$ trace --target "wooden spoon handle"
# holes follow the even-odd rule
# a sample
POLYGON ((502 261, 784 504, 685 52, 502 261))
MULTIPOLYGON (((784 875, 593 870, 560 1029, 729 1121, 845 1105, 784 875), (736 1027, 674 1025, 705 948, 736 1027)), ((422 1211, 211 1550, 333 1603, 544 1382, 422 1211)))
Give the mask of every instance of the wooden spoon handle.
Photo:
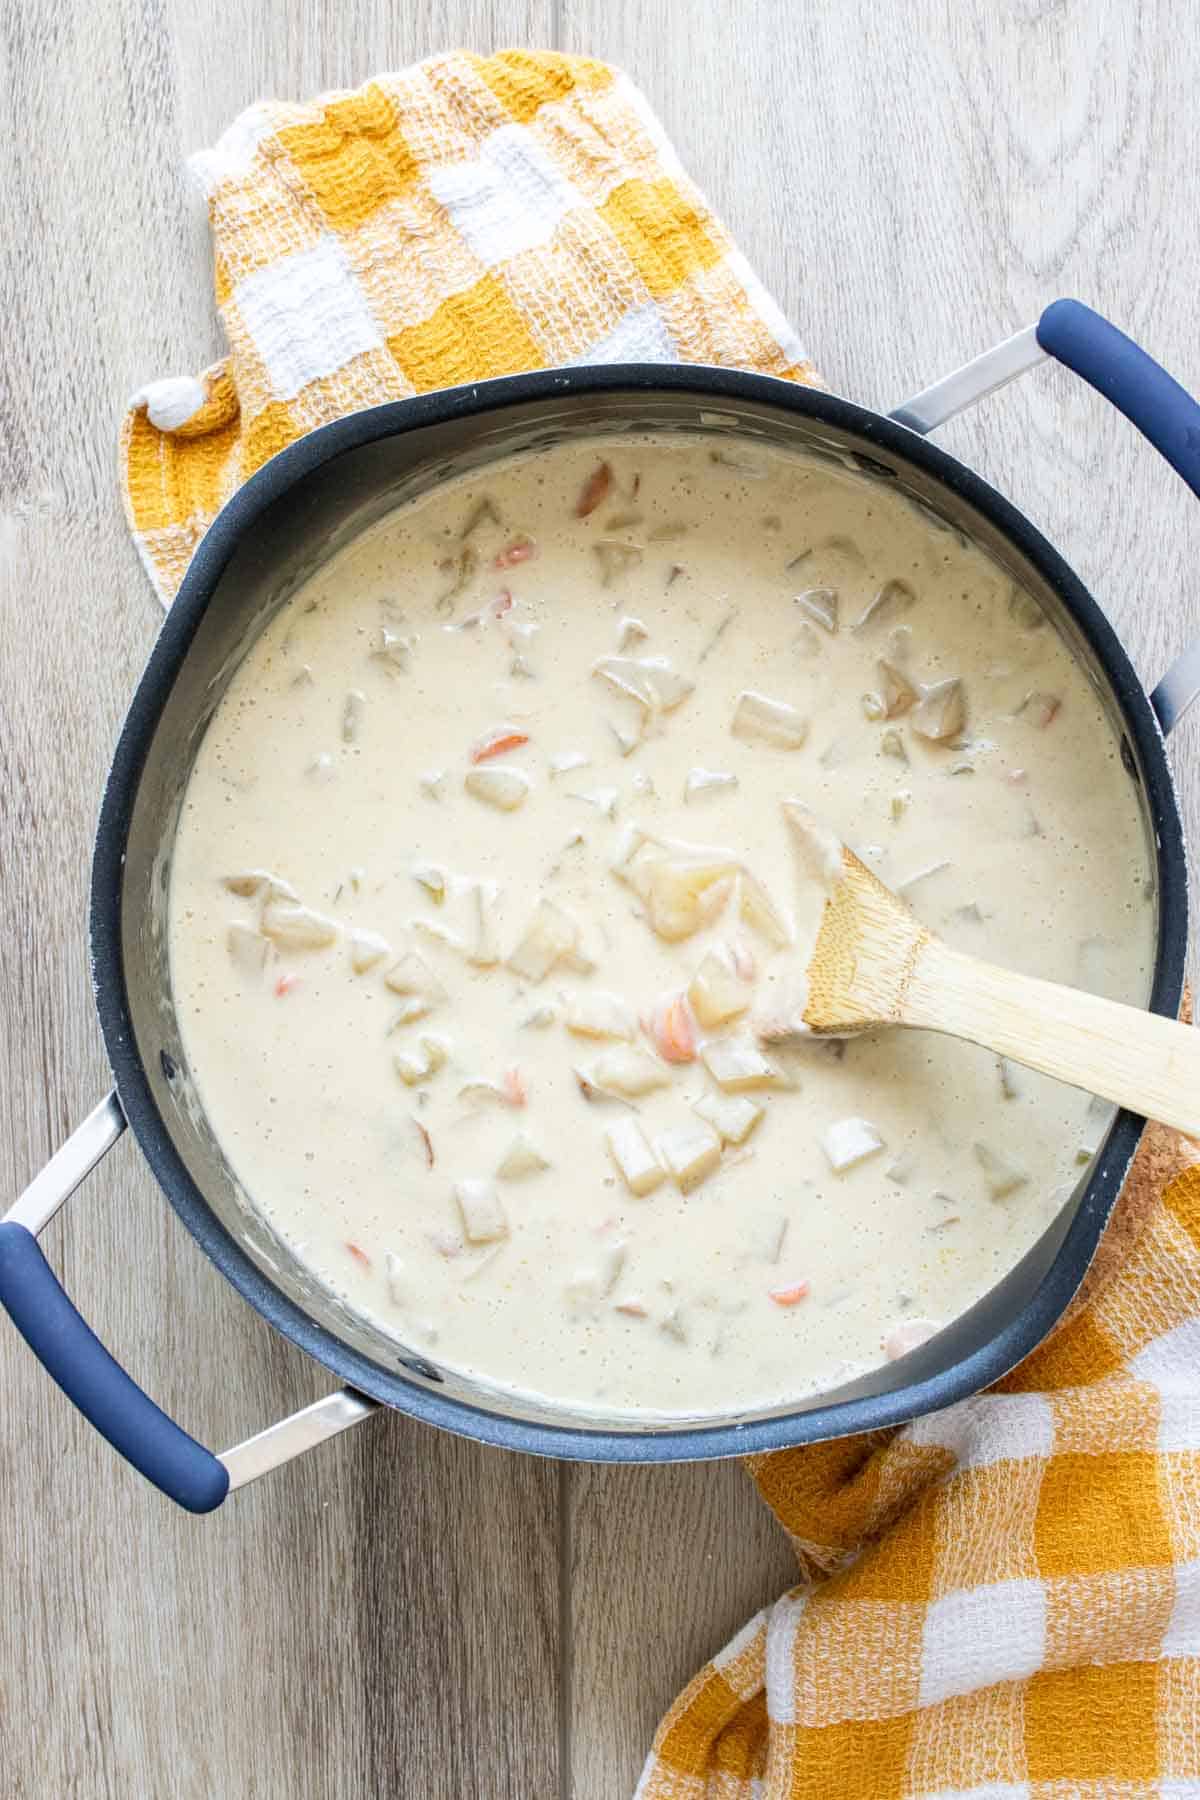
POLYGON ((964 955, 931 938, 920 953, 900 1004, 898 1022, 936 1030, 967 1040, 1195 1136, 1200 1136, 1200 1031, 1161 1016, 1074 989, 1016 973, 964 955))

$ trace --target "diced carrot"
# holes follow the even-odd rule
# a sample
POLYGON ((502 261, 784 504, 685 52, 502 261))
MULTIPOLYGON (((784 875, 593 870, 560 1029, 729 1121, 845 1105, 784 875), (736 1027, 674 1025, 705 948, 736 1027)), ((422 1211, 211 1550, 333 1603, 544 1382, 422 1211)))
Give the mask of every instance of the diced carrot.
POLYGON ((284 997, 295 989, 300 983, 300 976, 292 971, 279 976, 275 984, 274 990, 276 997, 284 997))
POLYGON ((586 480, 580 493, 575 509, 576 517, 586 518, 601 505, 607 497, 611 489, 613 480, 613 472, 609 463, 603 460, 586 480))
POLYGON ((506 726, 494 730, 477 741, 470 749, 470 759, 473 764, 479 764, 527 744, 529 740, 528 735, 514 728, 506 726))
POLYGON ((493 566, 498 569, 509 568, 525 562, 533 558, 537 552, 537 548, 533 540, 526 536, 514 539, 495 556, 493 566))
POLYGON ((685 999, 681 994, 658 1001, 650 1016, 650 1034, 659 1053, 665 1061, 676 1064, 694 1061, 696 1053, 696 1041, 693 1021, 685 999))
POLYGON ((811 1284, 808 1280, 804 1280, 790 1286, 769 1291, 769 1298, 778 1305, 786 1307, 794 1305, 805 1299, 809 1295, 811 1284))
POLYGON ((614 1303, 614 1310, 626 1316, 637 1318, 645 1318, 647 1314, 647 1309, 644 1303, 637 1299, 632 1298, 614 1303))
POLYGON ((528 1090, 520 1069, 514 1066, 504 1072, 501 1084, 508 1104, 515 1107, 522 1107, 527 1103, 528 1090))
POLYGON ((345 1246, 350 1255, 364 1268, 369 1270, 373 1267, 372 1260, 358 1244, 350 1240, 346 1240, 345 1246))

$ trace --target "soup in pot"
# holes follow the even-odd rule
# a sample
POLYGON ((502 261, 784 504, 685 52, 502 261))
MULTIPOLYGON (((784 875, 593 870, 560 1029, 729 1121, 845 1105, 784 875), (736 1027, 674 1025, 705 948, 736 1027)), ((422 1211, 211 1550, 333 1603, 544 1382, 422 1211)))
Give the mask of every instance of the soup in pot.
POLYGON ((322 1283, 404 1345, 484 1383, 611 1419, 729 1414, 793 1401, 904 1353, 975 1301, 1029 1248, 1070 1195, 1109 1126, 1110 1107, 972 1047, 923 1032, 883 1031, 840 1042, 780 1040, 769 1026, 790 976, 802 970, 824 898, 798 855, 789 801, 812 810, 951 944, 1033 974, 1142 1004, 1150 986, 1155 908, 1138 798, 1099 698, 1038 605, 987 556, 895 492, 830 462, 702 435, 628 436, 516 455, 403 504, 321 567, 273 616, 234 674, 200 748, 181 811, 169 890, 172 981, 189 1076, 245 1194, 322 1283))

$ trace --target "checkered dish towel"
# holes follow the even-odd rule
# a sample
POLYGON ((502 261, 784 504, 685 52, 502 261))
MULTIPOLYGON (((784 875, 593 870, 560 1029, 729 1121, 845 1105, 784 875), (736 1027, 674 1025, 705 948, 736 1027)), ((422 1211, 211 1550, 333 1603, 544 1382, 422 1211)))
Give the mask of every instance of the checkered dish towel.
MULTIPOLYGON (((1150 1131, 1084 1293, 1067 1323, 998 1389, 898 1431, 754 1459, 750 1472, 795 1544, 803 1580, 756 1619, 696 1677, 660 1727, 639 1790, 643 1800, 972 1796, 976 1800, 1200 1795, 1200 1172, 1192 1145, 1156 1127, 1150 1131)), ((130 525, 160 599, 170 602, 203 531, 235 488, 289 441, 345 412, 459 382, 569 362, 696 360, 815 381, 800 344, 685 174, 644 101, 626 79, 594 61, 511 52, 486 59, 451 54, 309 106, 257 105, 194 165, 206 189, 215 244, 216 294, 231 353, 201 377, 152 382, 132 405, 122 437, 130 525)))

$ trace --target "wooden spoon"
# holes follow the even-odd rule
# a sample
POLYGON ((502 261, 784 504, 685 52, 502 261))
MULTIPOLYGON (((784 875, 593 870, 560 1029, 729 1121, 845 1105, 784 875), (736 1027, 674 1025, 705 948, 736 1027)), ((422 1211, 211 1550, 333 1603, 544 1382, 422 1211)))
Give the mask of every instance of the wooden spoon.
MULTIPOLYGON (((884 1025, 906 1025, 934 1030, 969 1041, 1190 1134, 1200 1136, 1200 1034, 1190 1026, 1072 988, 1023 975, 952 950, 919 922, 907 906, 842 844, 840 876, 831 882, 808 972, 802 1025, 817 1035, 845 1036, 884 1025)), ((769 1026, 759 1033, 766 1041, 774 1034, 769 1026)))

